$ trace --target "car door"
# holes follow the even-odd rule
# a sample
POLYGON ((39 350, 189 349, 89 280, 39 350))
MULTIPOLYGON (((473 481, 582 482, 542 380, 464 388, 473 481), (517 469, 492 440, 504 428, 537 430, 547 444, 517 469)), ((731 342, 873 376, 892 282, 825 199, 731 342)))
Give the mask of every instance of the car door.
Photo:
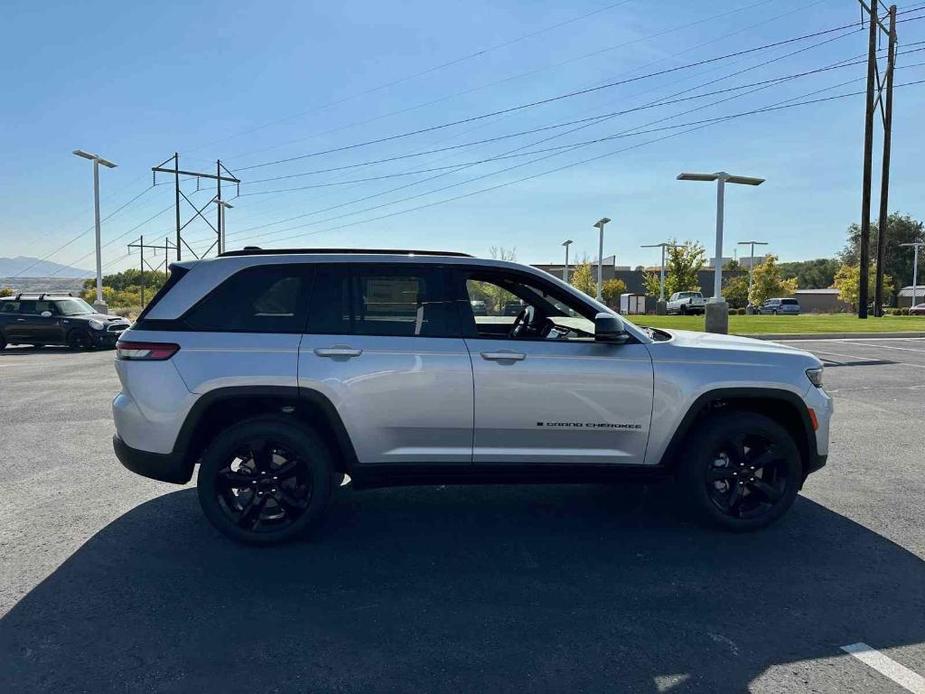
POLYGON ((334 405, 343 422, 361 464, 390 463, 471 463, 473 411, 472 367, 468 351, 461 336, 455 306, 447 300, 445 271, 437 265, 424 263, 391 264, 333 263, 317 267, 309 310, 307 333, 303 336, 299 358, 299 384, 306 394, 319 392, 334 405))
POLYGON ((454 273, 463 330, 472 360, 475 402, 473 461, 484 464, 537 463, 578 464, 643 464, 647 445, 653 399, 653 366, 646 346, 633 340, 623 345, 596 342, 593 337, 593 318, 597 309, 556 285, 532 275, 507 270, 498 272, 473 269, 454 273), (513 337, 500 331, 500 323, 514 321, 500 314, 497 307, 503 303, 507 294, 513 294, 540 314, 560 313, 551 320, 557 326, 575 326, 575 334, 552 338, 540 336, 513 337), (489 296, 488 317, 474 317, 466 310, 472 295, 489 296))
POLYGON ((40 312, 46 310, 50 302, 34 300, 23 300, 20 305, 20 314, 15 320, 15 328, 14 337, 21 342, 28 344, 43 344, 48 341, 44 337, 47 333, 49 328, 47 324, 50 319, 41 316, 40 312))

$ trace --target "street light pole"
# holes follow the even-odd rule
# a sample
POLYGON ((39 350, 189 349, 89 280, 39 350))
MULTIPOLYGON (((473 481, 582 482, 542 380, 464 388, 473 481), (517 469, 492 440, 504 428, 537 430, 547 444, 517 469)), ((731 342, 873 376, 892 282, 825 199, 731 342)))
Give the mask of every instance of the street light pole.
POLYGON ((571 240, 567 240, 561 244, 565 249, 565 264, 563 272, 563 281, 568 283, 569 279, 569 246, 574 242, 571 240))
POLYGON ((657 315, 663 315, 666 313, 665 294, 665 281, 666 277, 665 262, 665 258, 666 248, 672 247, 676 247, 677 244, 666 242, 655 244, 642 245, 641 248, 660 247, 661 249, 660 282, 659 299, 656 310, 657 315))
POLYGON ((925 242, 913 242, 909 243, 898 244, 902 247, 913 247, 914 251, 913 271, 912 294, 910 308, 916 306, 917 275, 918 261, 919 248, 925 246, 925 242))
POLYGON ((728 332, 728 307, 722 297, 722 256, 724 221, 724 205, 725 183, 732 183, 758 186, 766 179, 732 175, 723 171, 713 173, 682 173, 677 176, 677 180, 708 181, 717 181, 716 233, 714 263, 714 285, 713 296, 707 304, 706 309, 706 331, 724 333, 728 332))
POLYGON ((749 296, 750 298, 753 284, 754 249, 756 245, 768 245, 767 242, 756 241, 746 241, 738 242, 738 245, 750 245, 749 278, 749 296))
POLYGON ((95 223, 96 277, 96 300, 93 305, 98 311, 105 312, 108 308, 103 298, 102 283, 101 240, 101 226, 99 192, 99 165, 102 164, 108 168, 115 168, 117 165, 99 156, 78 149, 73 151, 74 155, 93 161, 94 203, 95 223))
POLYGON ((599 229, 599 249, 597 275, 597 280, 596 299, 601 302, 602 298, 603 270, 603 242, 604 226, 612 220, 606 217, 604 217, 598 221, 593 226, 599 229))
POLYGON ((215 200, 218 208, 217 223, 218 221, 217 240, 217 254, 222 254, 225 250, 225 224, 226 214, 225 210, 229 208, 233 208, 233 205, 217 197, 215 200))

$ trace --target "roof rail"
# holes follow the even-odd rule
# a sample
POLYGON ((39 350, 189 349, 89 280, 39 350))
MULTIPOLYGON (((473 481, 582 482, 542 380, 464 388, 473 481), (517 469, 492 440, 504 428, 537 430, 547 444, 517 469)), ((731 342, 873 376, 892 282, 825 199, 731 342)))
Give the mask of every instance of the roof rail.
POLYGON ((469 254, 459 252, 426 250, 402 249, 366 249, 344 248, 302 248, 264 249, 254 246, 247 246, 240 250, 222 252, 218 257, 233 257, 244 256, 302 254, 338 254, 393 255, 447 256, 452 257, 474 257, 469 254))
POLYGON ((34 299, 39 301, 47 299, 45 298, 64 297, 74 297, 73 293, 69 292, 20 292, 13 297, 13 300, 20 300, 24 297, 26 297, 28 301, 34 299))

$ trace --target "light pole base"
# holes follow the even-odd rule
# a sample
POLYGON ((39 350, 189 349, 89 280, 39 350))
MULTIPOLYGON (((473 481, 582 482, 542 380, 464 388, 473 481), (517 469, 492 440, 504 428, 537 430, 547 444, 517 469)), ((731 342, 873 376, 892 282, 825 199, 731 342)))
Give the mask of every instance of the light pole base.
POLYGON ((95 310, 99 313, 104 314, 108 314, 108 306, 106 302, 102 300, 97 300, 99 301, 94 301, 92 305, 95 310))
POLYGON ((659 300, 656 304, 656 315, 667 315, 667 302, 663 300, 659 300))
POLYGON ((728 304, 724 301, 710 301, 705 306, 705 331, 711 333, 728 334, 728 304))

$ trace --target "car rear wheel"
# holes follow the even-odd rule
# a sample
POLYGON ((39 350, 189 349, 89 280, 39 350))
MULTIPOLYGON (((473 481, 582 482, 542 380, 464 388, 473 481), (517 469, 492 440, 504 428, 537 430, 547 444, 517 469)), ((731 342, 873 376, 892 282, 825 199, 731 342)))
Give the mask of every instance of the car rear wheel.
POLYGON ((7 343, 5 339, 1 333, 0 336, 0 350, 4 350, 7 345, 7 343))
POLYGON ((683 494, 698 515, 709 523, 733 531, 748 531, 763 528, 780 518, 794 502, 802 481, 802 465, 799 451, 790 433, 775 421, 763 415, 747 412, 733 412, 710 416, 689 440, 688 456, 681 465, 679 477, 683 494))
POLYGON ((220 532, 239 542, 261 545, 277 544, 302 536, 318 524, 330 500, 333 463, 331 455, 321 439, 312 431, 285 418, 273 416, 252 418, 231 426, 216 437, 203 455, 197 481, 200 504, 207 518, 220 532))

